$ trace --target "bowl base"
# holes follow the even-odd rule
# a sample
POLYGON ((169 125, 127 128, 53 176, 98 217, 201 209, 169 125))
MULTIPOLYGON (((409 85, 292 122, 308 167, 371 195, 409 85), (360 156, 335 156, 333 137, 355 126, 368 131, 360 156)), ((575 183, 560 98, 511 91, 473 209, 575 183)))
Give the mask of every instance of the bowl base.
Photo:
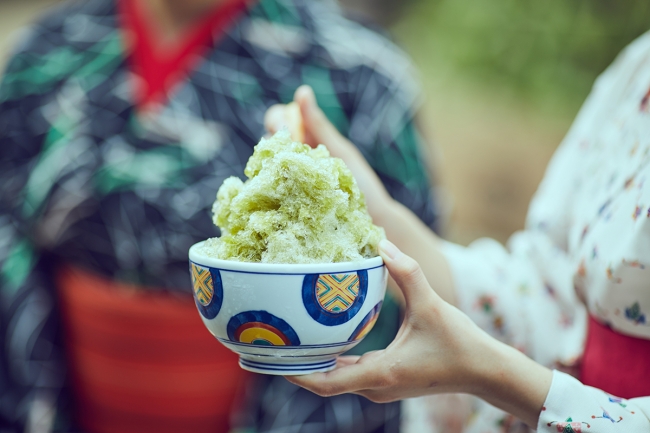
POLYGON ((336 357, 325 358, 320 357, 312 361, 301 358, 297 360, 289 359, 288 360, 275 358, 260 360, 255 359, 240 357, 239 364, 242 369, 261 374, 289 376, 290 375, 304 375, 319 372, 325 372, 333 370, 336 366, 336 357))

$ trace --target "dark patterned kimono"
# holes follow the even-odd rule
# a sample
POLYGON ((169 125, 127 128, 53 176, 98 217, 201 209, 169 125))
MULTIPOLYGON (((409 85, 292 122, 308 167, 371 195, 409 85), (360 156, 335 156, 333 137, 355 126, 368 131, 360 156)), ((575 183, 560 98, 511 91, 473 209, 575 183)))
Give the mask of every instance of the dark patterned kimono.
MULTIPOLYGON (((187 254, 190 244, 219 234, 211 219, 210 210, 221 181, 232 175, 240 176, 255 144, 264 133, 263 115, 271 104, 290 101, 296 88, 304 82, 314 87, 320 105, 334 124, 360 148, 394 197, 414 211, 428 225, 435 227, 436 213, 420 147, 421 138, 413 122, 418 95, 408 60, 390 43, 378 34, 342 18, 333 4, 315 0, 262 0, 250 6, 170 93, 158 111, 139 111, 135 106, 132 83, 136 78, 127 61, 129 52, 113 0, 87 0, 61 5, 26 30, 5 71, 0 89, 0 401, 0 432, 20 432, 33 408, 54 405, 57 430, 74 430, 66 421, 66 369, 52 271, 67 263, 115 280, 174 291, 190 297, 187 254)), ((252 431, 297 432, 350 432, 397 431, 399 423, 399 404, 377 405, 353 394, 325 400, 290 384, 282 378, 262 378, 247 411, 235 420, 252 431)), ((395 306, 385 309, 375 331, 364 342, 366 350, 379 348, 392 338, 399 321, 395 306)))

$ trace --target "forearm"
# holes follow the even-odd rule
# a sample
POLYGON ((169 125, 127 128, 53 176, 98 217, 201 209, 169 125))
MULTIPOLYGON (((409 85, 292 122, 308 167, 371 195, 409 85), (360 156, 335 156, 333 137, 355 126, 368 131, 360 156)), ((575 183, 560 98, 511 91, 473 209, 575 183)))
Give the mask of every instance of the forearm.
POLYGON ((484 342, 486 346, 484 356, 477 357, 477 365, 476 388, 470 392, 483 399, 494 406, 514 415, 523 421, 530 427, 535 429, 543 406, 550 388, 552 380, 552 371, 545 367, 535 362, 517 350, 505 344, 490 338, 484 342))
POLYGON ((420 264, 429 283, 440 296, 450 304, 455 305, 455 290, 451 271, 446 259, 440 251, 441 241, 436 234, 409 210, 397 201, 389 199, 388 203, 381 207, 381 212, 376 212, 375 223, 381 226, 386 230, 387 238, 406 254, 412 257, 420 264))
MULTIPOLYGON (((533 428, 536 427, 539 415, 552 381, 552 371, 538 364, 517 350, 479 331, 484 337, 477 340, 477 345, 483 345, 476 352, 468 356, 476 360, 475 377, 469 389, 465 391, 483 399, 495 406, 516 416, 533 428)), ((395 244, 406 254, 414 258, 420 265, 430 285, 444 300, 453 305, 455 300, 455 289, 450 267, 445 257, 440 250, 441 240, 411 212, 399 203, 392 201, 378 219, 377 223, 385 228, 388 239, 395 244)))
MULTIPOLYGON (((345 358, 336 370, 302 377, 291 377, 291 381, 299 384, 321 395, 334 395, 349 392, 358 393, 378 402, 384 402, 430 394, 449 393, 467 393, 481 398, 493 405, 511 413, 535 428, 552 382, 551 371, 529 359, 520 352, 492 338, 458 309, 443 301, 432 288, 423 270, 413 258, 406 255, 393 244, 383 241, 379 246, 380 253, 391 275, 404 294, 406 309, 405 317, 397 337, 385 350, 368 353, 359 358, 345 358)), ((407 236, 423 236, 415 230, 392 230, 388 235, 405 242, 407 236)), ((394 222, 409 222, 405 215, 403 219, 387 220, 394 222)), ((432 250, 424 254, 430 259, 432 250)), ((399 212, 390 218, 398 218, 399 212)))

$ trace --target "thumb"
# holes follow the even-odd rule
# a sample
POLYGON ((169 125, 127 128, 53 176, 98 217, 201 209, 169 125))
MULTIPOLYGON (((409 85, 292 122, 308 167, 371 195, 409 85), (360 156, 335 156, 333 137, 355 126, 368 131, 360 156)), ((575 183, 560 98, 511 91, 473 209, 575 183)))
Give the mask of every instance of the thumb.
POLYGON ((434 293, 429 284, 419 264, 412 258, 403 253, 391 242, 387 240, 382 240, 379 244, 379 251, 390 274, 400 288, 404 296, 407 307, 412 306, 416 306, 423 297, 434 293))

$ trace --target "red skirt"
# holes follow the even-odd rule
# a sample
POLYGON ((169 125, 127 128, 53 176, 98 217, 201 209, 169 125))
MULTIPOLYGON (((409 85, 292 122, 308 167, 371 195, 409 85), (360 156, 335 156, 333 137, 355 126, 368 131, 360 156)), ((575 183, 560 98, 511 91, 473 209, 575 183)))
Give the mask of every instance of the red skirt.
POLYGON ((632 398, 650 395, 650 340, 623 335, 602 324, 590 316, 588 324, 588 332, 581 370, 580 379, 584 384, 601 389, 610 394, 624 398, 632 398))
POLYGON ((250 375, 239 368, 237 356, 219 343, 206 329, 200 318, 191 295, 175 295, 113 282, 78 269, 66 268, 57 275, 57 283, 63 320, 70 381, 73 392, 77 420, 83 430, 92 433, 171 433, 175 432, 212 433, 229 431, 229 415, 236 404, 236 397, 250 375))

